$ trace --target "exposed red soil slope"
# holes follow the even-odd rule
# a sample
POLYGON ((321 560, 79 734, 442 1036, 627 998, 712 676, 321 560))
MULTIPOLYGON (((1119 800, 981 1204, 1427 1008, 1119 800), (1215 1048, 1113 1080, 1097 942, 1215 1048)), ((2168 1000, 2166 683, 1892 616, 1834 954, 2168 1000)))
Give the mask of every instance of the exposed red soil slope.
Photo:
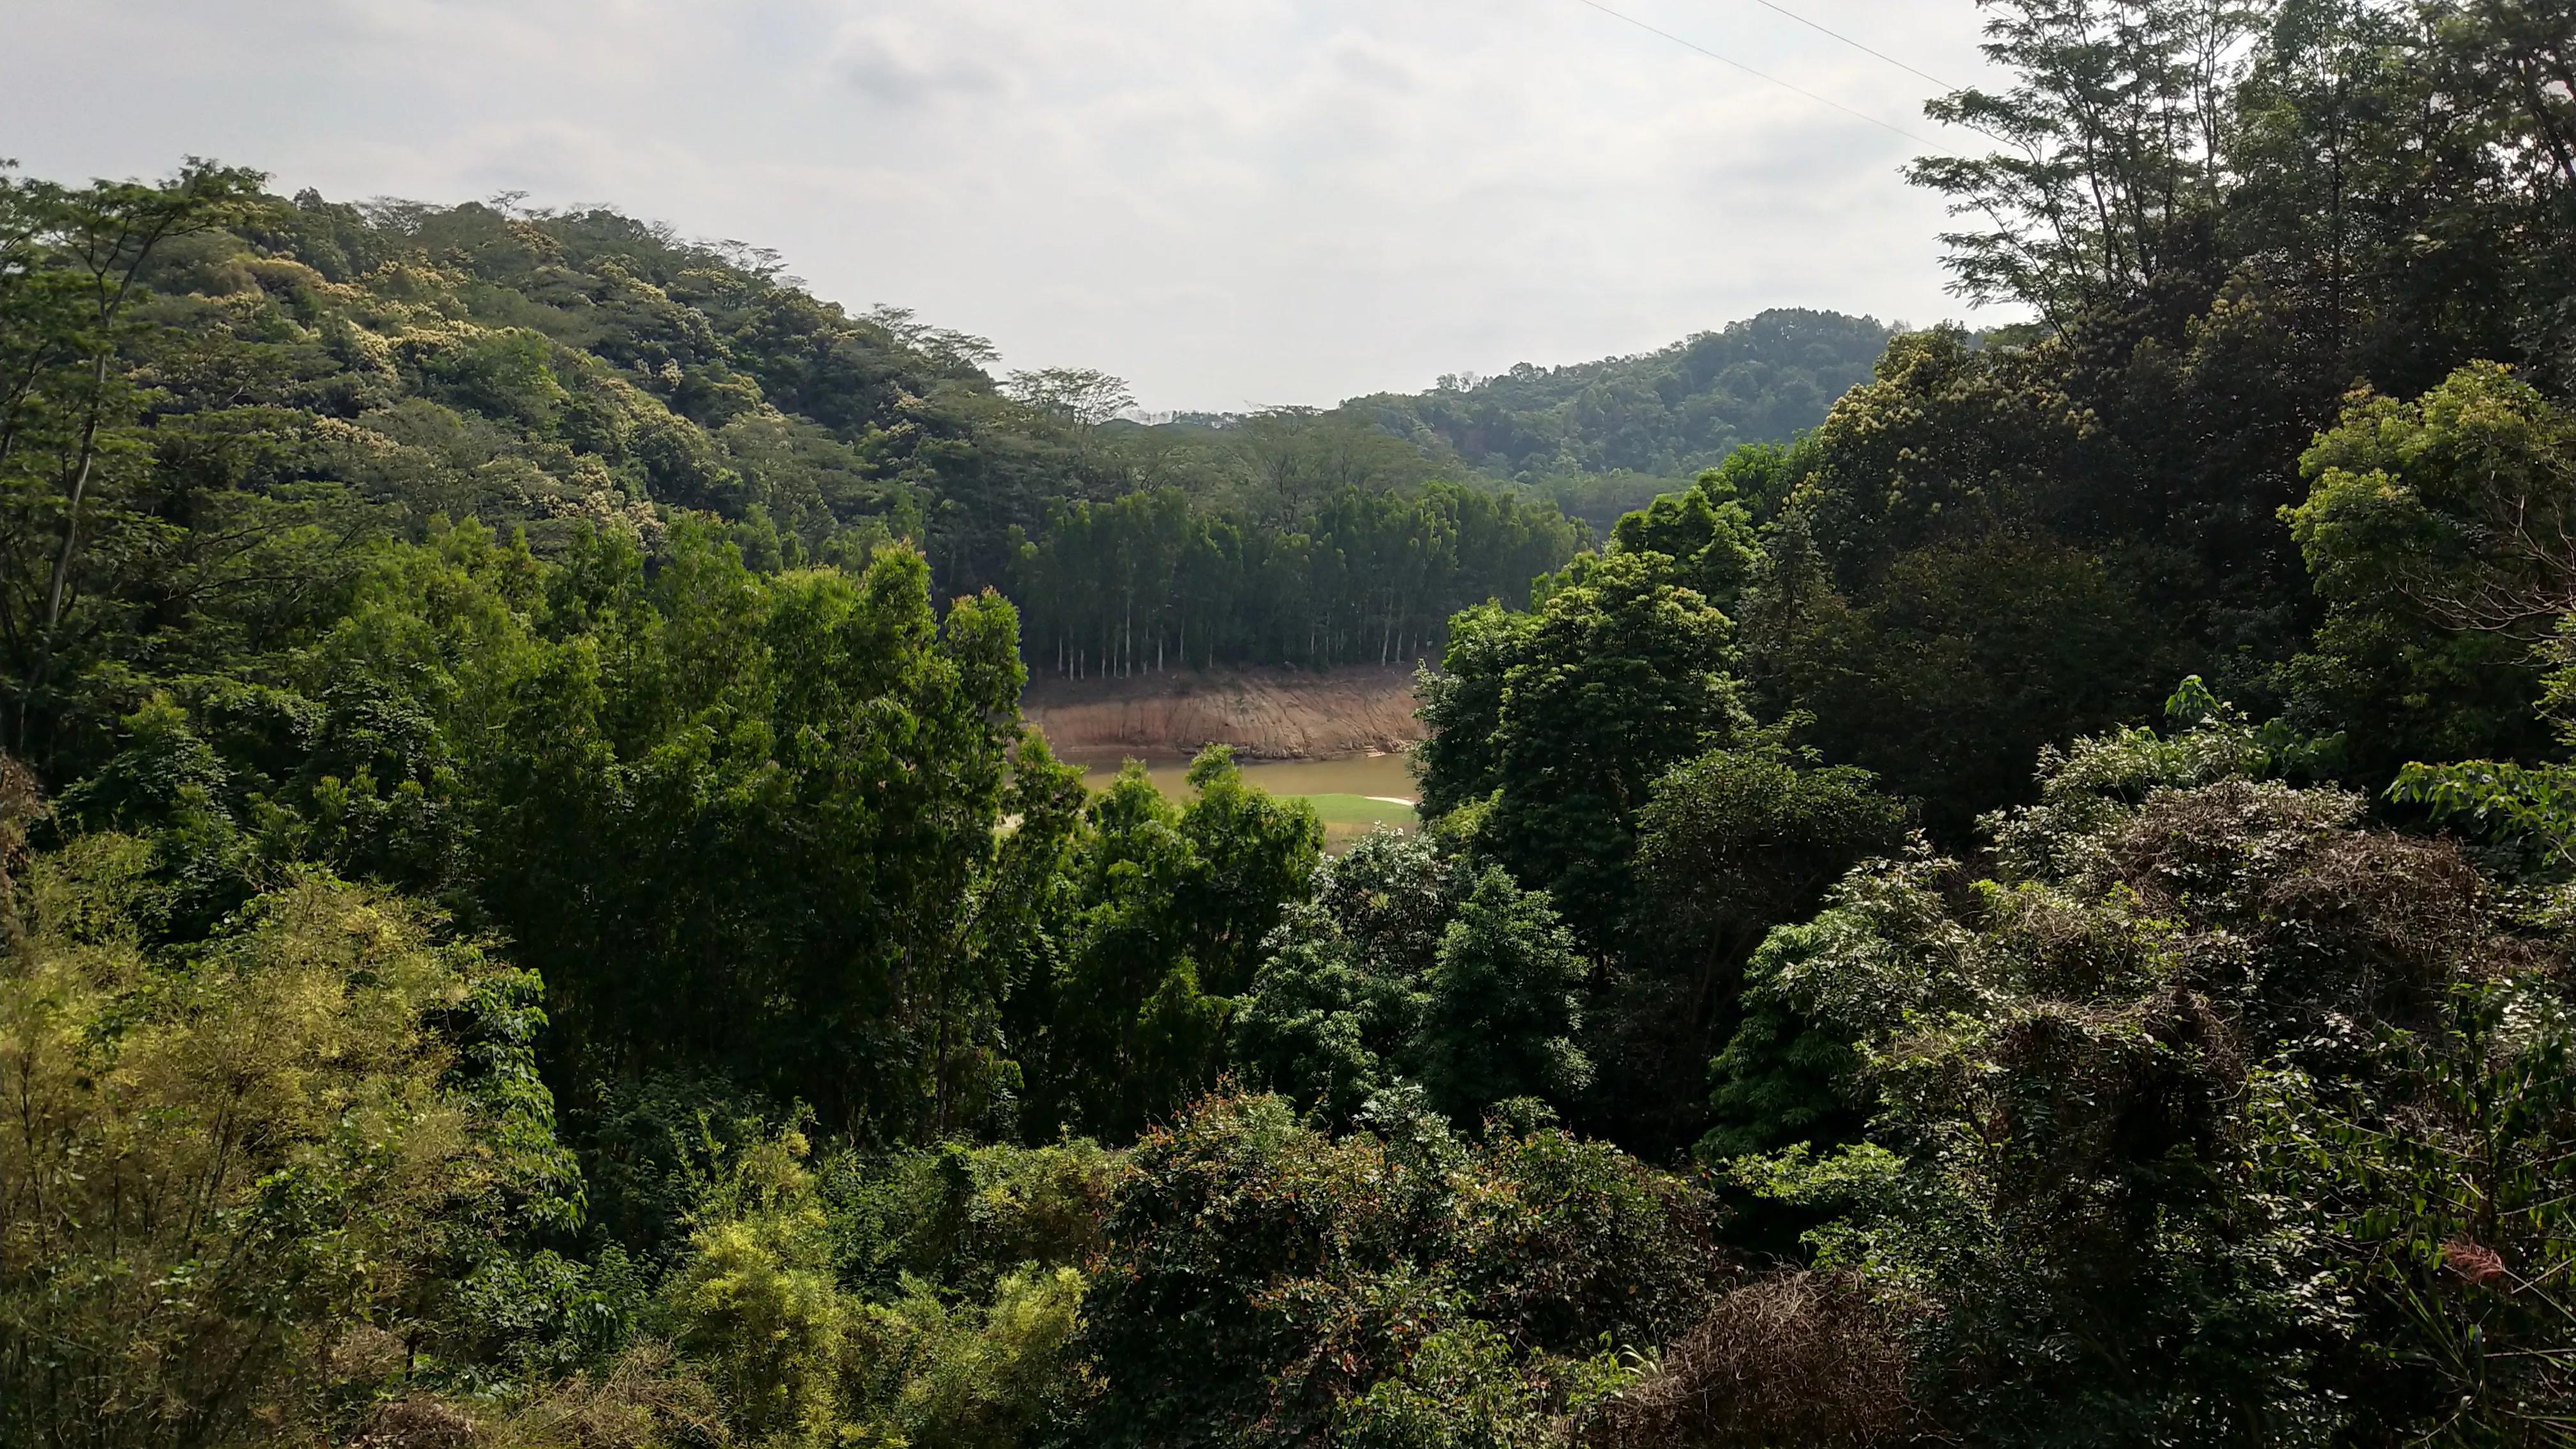
POLYGON ((1056 678, 1033 679, 1023 697, 1023 715, 1043 732, 1059 756, 1078 760, 1189 755, 1208 743, 1227 743, 1245 760, 1326 759, 1405 749, 1422 738, 1410 668, 1344 668, 1323 674, 1284 670, 1194 672, 1178 670, 1123 679, 1071 682, 1056 678))

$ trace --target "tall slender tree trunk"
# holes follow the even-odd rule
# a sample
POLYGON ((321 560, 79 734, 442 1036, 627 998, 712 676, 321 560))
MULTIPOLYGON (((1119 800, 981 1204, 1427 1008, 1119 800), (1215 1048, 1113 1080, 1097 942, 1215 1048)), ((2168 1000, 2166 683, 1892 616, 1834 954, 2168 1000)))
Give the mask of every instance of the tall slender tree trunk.
POLYGON ((63 541, 48 582, 44 623, 37 641, 36 658, 22 692, 13 736, 15 747, 23 758, 28 754, 27 727, 32 700, 43 686, 51 664, 69 574, 77 551, 80 512, 95 462, 96 436, 104 403, 104 391, 109 360, 109 352, 103 345, 94 356, 92 389, 68 496, 63 541))

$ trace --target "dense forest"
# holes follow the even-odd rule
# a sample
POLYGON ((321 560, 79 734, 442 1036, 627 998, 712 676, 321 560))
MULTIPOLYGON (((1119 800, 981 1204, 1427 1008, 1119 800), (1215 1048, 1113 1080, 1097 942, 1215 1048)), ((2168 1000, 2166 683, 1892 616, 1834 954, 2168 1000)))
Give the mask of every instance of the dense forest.
POLYGON ((1835 398, 1867 379, 1892 333, 1872 319, 1809 310, 1777 309, 1647 354, 1550 369, 1523 363, 1498 376, 1448 375, 1430 393, 1361 397, 1345 405, 1441 458, 1455 458, 1483 476, 1517 482, 1606 532, 1619 516, 1679 487, 1746 444, 1784 444, 1820 423, 1835 398))
POLYGON ((2576 1444, 2576 10, 2541 0, 1986 0, 1988 51, 2010 84, 1933 103, 2002 149, 1913 165, 1959 220, 1945 241, 1961 294, 2034 319, 1981 337, 1781 313, 1650 356, 1306 411, 1140 425, 1100 373, 1008 374, 977 339, 819 303, 750 248, 692 245, 609 214, 333 204, 197 161, 163 184, 0 180, 0 1444, 38 1446, 1570 1446, 2576 1444), (1423 829, 1324 856, 1318 820, 1207 752, 1176 802, 1134 769, 1094 794, 1018 716, 1028 675, 1421 655, 1423 829), (1547 491, 1695 469, 1592 541, 1547 491))
POLYGON ((1482 471, 1422 421, 1448 394, 1133 425, 1124 383, 1096 371, 1060 368, 995 376, 992 346, 882 306, 860 317, 810 296, 768 254, 737 244, 698 245, 610 212, 529 213, 507 197, 454 207, 253 197, 257 179, 210 169, 194 183, 207 200, 185 215, 123 215, 148 200, 95 194, 87 232, 114 221, 169 222, 168 234, 83 237, 122 294, 95 300, 86 324, 116 334, 132 409, 168 439, 186 431, 228 490, 275 499, 290 485, 333 484, 334 528, 420 540, 439 518, 525 532, 540 552, 587 528, 649 548, 674 508, 722 520, 755 570, 862 566, 876 544, 900 539, 923 551, 943 595, 1002 588, 1020 602, 1030 664, 1078 678, 1191 665, 1382 663, 1435 656, 1451 612, 1493 597, 1522 598, 1530 578, 1566 562, 1585 537, 1558 507, 1643 498, 1688 481, 1674 450, 1718 457, 1737 427, 1778 442, 1809 426, 1877 350, 1846 341, 1821 380, 1799 361, 1830 349, 1767 317, 1654 358, 1563 370, 1600 376, 1549 410, 1472 392, 1478 416, 1506 416, 1517 437, 1558 439, 1550 469, 1482 471), (1652 456, 1666 471, 1648 476, 1565 461, 1565 449, 1652 456))

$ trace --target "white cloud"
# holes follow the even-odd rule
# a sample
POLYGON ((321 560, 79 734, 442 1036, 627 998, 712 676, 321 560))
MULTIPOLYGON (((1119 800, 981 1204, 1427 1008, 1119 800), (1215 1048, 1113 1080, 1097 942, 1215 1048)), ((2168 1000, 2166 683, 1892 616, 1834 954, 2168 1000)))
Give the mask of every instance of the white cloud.
MULTIPOLYGON (((0 73, 0 150, 49 175, 150 174, 192 151, 271 168, 282 187, 453 200, 524 188, 537 204, 605 201, 694 233, 773 245, 821 292, 859 308, 882 299, 996 339, 1013 365, 1092 364, 1127 375, 1149 407, 1228 407, 1423 386, 1436 374, 1647 348, 1771 305, 1832 306, 1924 321, 1957 309, 1941 295, 1937 204, 1896 177, 1911 143, 1566 0, 909 0, 513 0, 89 0, 78 6, 20 4, 0 73)), ((1921 135, 1922 82, 1743 0, 1618 0, 1627 12, 1921 135)), ((1979 77, 1974 0, 1797 0, 1805 12, 1940 75, 1979 77)))

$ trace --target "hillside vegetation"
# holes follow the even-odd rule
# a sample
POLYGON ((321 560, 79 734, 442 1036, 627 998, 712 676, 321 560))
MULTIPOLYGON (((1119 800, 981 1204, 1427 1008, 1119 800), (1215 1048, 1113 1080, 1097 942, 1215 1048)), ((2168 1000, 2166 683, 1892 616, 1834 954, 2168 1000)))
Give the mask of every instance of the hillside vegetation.
POLYGON ((1743 444, 1784 444, 1819 424, 1834 400, 1867 378, 1893 333, 1872 319, 1801 309, 1775 309, 1645 354, 1546 369, 1525 362, 1493 377, 1450 375, 1429 393, 1356 398, 1345 406, 1488 477, 1518 482, 1606 533, 1619 515, 1721 463, 1743 444))
MULTIPOLYGON (((588 528, 649 542, 673 507, 721 520, 758 569, 862 562, 877 544, 900 538, 921 548, 943 593, 1005 589, 1021 601, 1031 662, 1075 678, 1221 663, 1385 663, 1435 647, 1452 610, 1491 597, 1522 599, 1529 578, 1564 561, 1583 538, 1538 491, 1481 474, 1436 436, 1388 408, 1292 409, 1154 429, 1105 424, 1127 399, 1117 379, 1074 369, 994 376, 991 345, 883 307, 856 317, 805 292, 765 253, 695 244, 611 212, 532 213, 488 205, 333 204, 308 191, 290 201, 211 213, 132 258, 136 293, 113 319, 138 370, 126 383, 161 438, 189 434, 195 462, 226 493, 276 497, 287 484, 330 483, 339 526, 421 537, 435 517, 524 530, 541 550, 588 528)), ((1633 394, 1652 360, 1597 365, 1611 390, 1633 394)), ((1761 404, 1800 427, 1821 418, 1823 394, 1800 382, 1806 410, 1761 404)), ((1562 419, 1542 426, 1589 449, 1594 423, 1562 419)), ((1750 360, 1729 374, 1750 399, 1766 398, 1750 360)))
POLYGON ((1999 86, 1934 103, 2008 144, 1910 172, 1954 204, 1957 284, 2036 318, 2026 329, 1898 334, 1810 432, 1734 451, 1617 520, 1593 548, 1521 472, 1692 466, 1751 426, 1691 399, 1793 399, 1766 327, 1811 346, 1817 387, 1868 326, 1801 314, 1628 361, 1314 413, 1137 426, 1111 378, 991 374, 975 340, 817 303, 756 253, 691 246, 610 215, 330 204, 206 162, 159 184, 0 183, 0 1445, 556 1449, 1160 1446, 2563 1445, 2576 1431, 2576 267, 2576 39, 2566 7, 2493 0, 1987 2, 1999 86), (1422 651, 1421 830, 1323 855, 1324 822, 1208 749, 1172 801, 1138 768, 1093 793, 1019 713, 1029 674, 1387 660, 1422 651), (1591 427, 1584 397, 1634 382, 1635 435, 1591 427), (1469 397, 1528 422, 1529 444, 1473 442, 1469 397))

